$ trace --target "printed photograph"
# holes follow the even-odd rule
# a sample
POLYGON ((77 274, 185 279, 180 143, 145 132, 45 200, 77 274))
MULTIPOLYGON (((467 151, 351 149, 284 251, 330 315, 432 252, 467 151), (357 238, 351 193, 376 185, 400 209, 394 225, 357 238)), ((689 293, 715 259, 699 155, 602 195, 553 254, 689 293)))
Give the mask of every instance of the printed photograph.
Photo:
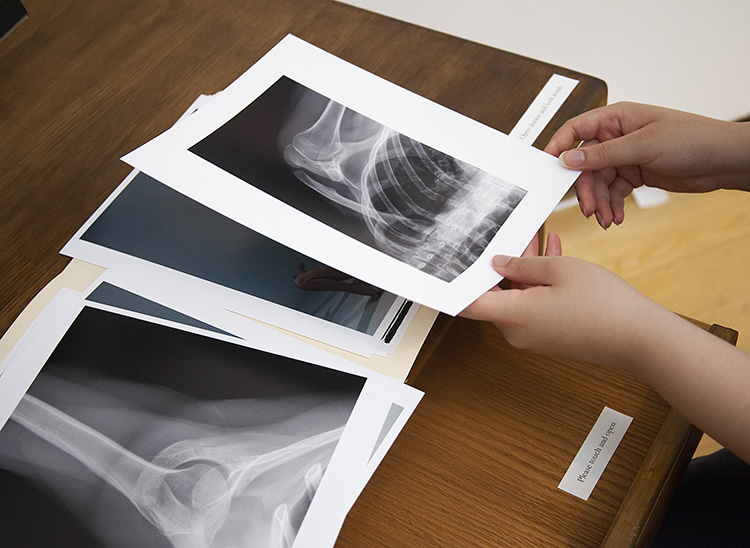
POLYGON ((157 319, 197 328, 206 331, 232 337, 236 336, 183 313, 150 300, 142 296, 105 282, 100 282, 89 294, 86 298, 87 302, 105 305, 124 311, 133 312, 157 319))
POLYGON ((0 507, 4 519, 0 537, 4 546, 74 547, 225 548, 244 546, 281 548, 291 546, 364 385, 361 377, 91 308, 83 308, 0 433, 0 485, 4 494, 0 507))
POLYGON ((443 281, 450 282, 474 263, 526 194, 525 190, 376 122, 286 77, 282 77, 259 97, 228 122, 190 148, 190 152, 309 216, 385 254, 443 281))
POLYGON ((398 297, 320 263, 296 251, 274 241, 216 212, 142 173, 138 173, 81 236, 82 240, 172 269, 368 335, 375 334, 398 297))

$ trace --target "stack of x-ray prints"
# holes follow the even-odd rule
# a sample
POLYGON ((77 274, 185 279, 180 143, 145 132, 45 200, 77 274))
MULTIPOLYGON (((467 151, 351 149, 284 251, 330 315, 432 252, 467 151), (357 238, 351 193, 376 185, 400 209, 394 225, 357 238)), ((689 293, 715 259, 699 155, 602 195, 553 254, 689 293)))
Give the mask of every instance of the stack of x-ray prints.
POLYGON ((66 255, 103 268, 84 292, 61 288, 24 330, 0 364, 0 483, 5 494, 3 535, 9 545, 139 547, 331 547, 349 510, 416 406, 422 394, 395 378, 324 350, 332 347, 362 358, 392 354, 419 309, 455 314, 500 280, 489 264, 494 254, 519 255, 575 177, 542 152, 408 92, 289 35, 222 93, 199 99, 175 126, 124 158, 135 169, 61 251, 66 255))

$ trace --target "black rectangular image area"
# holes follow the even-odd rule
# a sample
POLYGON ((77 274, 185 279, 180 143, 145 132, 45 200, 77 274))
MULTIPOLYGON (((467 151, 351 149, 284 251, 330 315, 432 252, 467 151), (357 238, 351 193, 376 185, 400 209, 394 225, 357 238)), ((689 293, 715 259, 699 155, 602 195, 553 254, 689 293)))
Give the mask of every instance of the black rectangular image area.
POLYGON ((191 199, 139 171, 81 236, 82 240, 163 266, 326 321, 370 335, 377 331, 396 299, 394 295, 321 264, 313 259, 264 236, 191 199))
POLYGON ((1 546, 78 547, 273 546, 272 539, 295 537, 365 382, 362 377, 91 308, 83 308, 0 433, 0 511, 5 516, 0 538, 1 546))
POLYGON ((432 276, 450 282, 473 264, 526 194, 525 190, 383 125, 286 77, 282 77, 228 122, 191 147, 189 151, 290 206, 360 242, 432 276))

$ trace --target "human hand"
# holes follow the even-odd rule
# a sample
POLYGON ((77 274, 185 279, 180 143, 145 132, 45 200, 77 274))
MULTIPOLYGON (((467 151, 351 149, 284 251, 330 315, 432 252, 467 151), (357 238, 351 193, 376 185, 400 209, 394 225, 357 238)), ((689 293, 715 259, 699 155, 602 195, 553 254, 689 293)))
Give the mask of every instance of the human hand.
POLYGON ((637 364, 640 337, 648 338, 654 330, 655 322, 664 321, 665 314, 674 315, 639 292, 614 273, 583 260, 559 256, 511 258, 499 256, 492 260, 497 272, 514 283, 511 289, 493 288, 464 310, 460 315, 467 318, 489 321, 495 324, 512 346, 541 354, 629 368, 637 364))
POLYGON ((567 167, 583 171, 575 185, 581 209, 586 217, 595 214, 600 225, 606 229, 613 223, 620 224, 624 218, 624 200, 635 188, 646 185, 676 192, 705 192, 722 188, 750 190, 750 124, 726 122, 674 110, 633 103, 618 103, 587 112, 568 121, 553 136, 544 151, 561 158, 567 167), (568 150, 579 142, 583 143, 578 149, 568 150))
MULTIPOLYGON (((546 244, 544 251, 544 256, 562 256, 562 247, 560 238, 556 233, 550 232, 547 237, 546 244)), ((521 255, 522 258, 539 256, 540 249, 539 240, 539 233, 536 233, 521 255)), ((500 285, 492 290, 505 289, 523 289, 529 286, 506 278, 500 285)))

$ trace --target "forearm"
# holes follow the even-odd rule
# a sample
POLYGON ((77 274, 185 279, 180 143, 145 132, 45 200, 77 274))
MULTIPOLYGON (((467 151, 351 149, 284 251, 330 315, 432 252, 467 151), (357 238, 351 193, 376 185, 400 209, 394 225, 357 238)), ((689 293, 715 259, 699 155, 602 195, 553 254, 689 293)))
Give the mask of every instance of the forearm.
POLYGON ((655 389, 676 409, 698 427, 709 434, 745 461, 750 463, 750 356, 719 338, 665 310, 659 317, 650 319, 644 330, 643 339, 634 350, 632 357, 625 366, 655 389))
POLYGON ((613 273, 588 262, 568 257, 533 257, 512 259, 497 257, 493 263, 497 272, 525 289, 495 290, 487 292, 461 314, 466 317, 494 322, 512 346, 542 354, 621 368, 635 374, 650 385, 687 418, 745 460, 750 462, 750 355, 694 325, 644 295, 613 273))
POLYGON ((692 133, 689 128, 683 128, 688 135, 682 139, 692 138, 691 146, 676 147, 685 154, 674 159, 683 166, 686 184, 684 190, 677 187, 674 190, 691 192, 697 190, 689 183, 691 171, 700 179, 713 180, 712 187, 750 191, 750 122, 729 122, 704 118, 695 116, 701 122, 692 133))

